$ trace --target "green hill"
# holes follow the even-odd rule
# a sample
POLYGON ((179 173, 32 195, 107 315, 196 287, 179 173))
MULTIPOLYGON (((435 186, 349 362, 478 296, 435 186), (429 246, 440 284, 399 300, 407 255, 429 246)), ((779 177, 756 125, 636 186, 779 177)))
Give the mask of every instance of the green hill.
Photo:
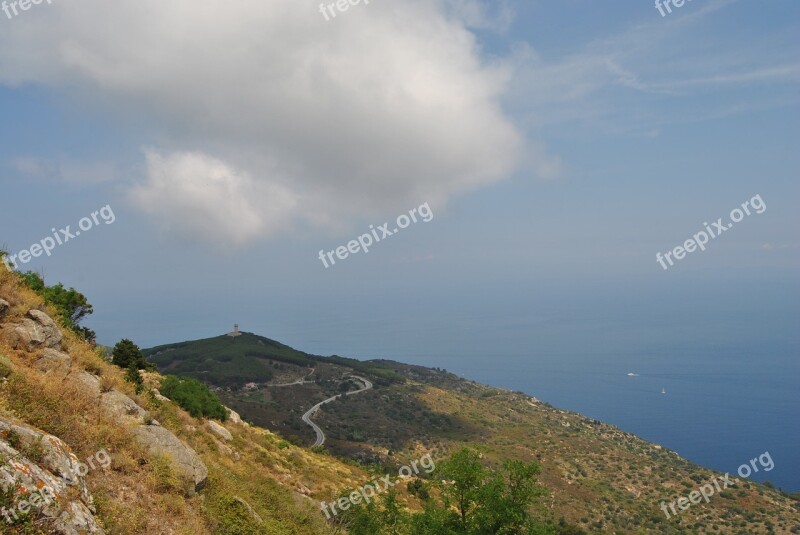
POLYGON ((163 345, 143 350, 145 357, 156 365, 161 373, 192 377, 215 386, 231 388, 240 387, 247 383, 268 383, 277 375, 302 376, 301 368, 311 369, 321 363, 341 366, 357 372, 370 375, 376 380, 389 383, 402 380, 401 375, 377 362, 364 362, 337 356, 325 357, 308 354, 265 337, 245 332, 235 338, 225 335, 204 339, 163 345))

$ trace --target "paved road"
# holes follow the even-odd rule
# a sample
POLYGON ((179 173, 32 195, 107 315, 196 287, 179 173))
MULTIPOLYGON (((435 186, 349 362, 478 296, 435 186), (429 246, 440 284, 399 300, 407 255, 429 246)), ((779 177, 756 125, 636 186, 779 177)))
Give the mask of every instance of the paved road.
MULTIPOLYGON (((325 436, 321 428, 311 421, 310 417, 316 413, 321 406, 341 397, 341 395, 335 395, 315 405, 302 416, 302 420, 310 426, 312 427, 316 434, 316 442, 310 447, 320 446, 324 444, 325 436)), ((356 376, 350 376, 354 379, 358 379, 364 383, 364 387, 360 388, 360 389, 348 392, 344 395, 350 396, 373 388, 373 384, 368 380, 364 378, 356 376)))

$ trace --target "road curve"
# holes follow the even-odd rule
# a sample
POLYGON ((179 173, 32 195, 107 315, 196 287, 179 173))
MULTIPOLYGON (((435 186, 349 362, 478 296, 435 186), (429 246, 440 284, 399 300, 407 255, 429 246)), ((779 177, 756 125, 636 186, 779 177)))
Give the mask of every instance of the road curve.
MULTIPOLYGON (((318 403, 310 409, 302 416, 302 420, 307 424, 312 427, 316 435, 316 439, 312 447, 320 446, 324 444, 325 436, 321 428, 312 421, 311 421, 310 417, 316 413, 321 406, 341 397, 341 393, 318 403)), ((364 387, 360 388, 360 389, 348 392, 344 395, 350 396, 373 388, 373 383, 366 379, 358 376, 350 376, 354 379, 358 379, 364 383, 364 387)))

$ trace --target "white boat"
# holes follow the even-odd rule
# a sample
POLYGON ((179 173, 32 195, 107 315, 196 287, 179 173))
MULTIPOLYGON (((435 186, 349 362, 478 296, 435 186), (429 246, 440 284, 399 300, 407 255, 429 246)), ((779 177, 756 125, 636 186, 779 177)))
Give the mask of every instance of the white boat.
POLYGON ((638 374, 631 372, 630 371, 627 375, 627 376, 634 377, 638 376, 638 374))
POLYGON ((666 394, 666 392, 664 388, 662 388, 661 394, 666 394))

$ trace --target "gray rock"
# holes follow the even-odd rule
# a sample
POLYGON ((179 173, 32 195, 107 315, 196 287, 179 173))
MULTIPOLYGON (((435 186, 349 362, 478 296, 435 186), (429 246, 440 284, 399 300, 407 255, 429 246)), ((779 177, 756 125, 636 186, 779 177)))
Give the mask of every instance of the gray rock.
MULTIPOLYGON (((20 494, 13 499, 17 507, 26 501, 45 518, 42 524, 58 533, 69 535, 104 533, 92 513, 93 499, 80 472, 78 459, 60 439, 23 424, 15 423, 0 417, 0 456, 7 461, 0 466, 0 488, 6 491, 13 488, 20 494), (40 451, 41 460, 36 464, 8 443, 11 436, 25 448, 35 448, 40 451)), ((19 514, 20 509, 7 507, 6 510, 19 514)))
POLYGON ((23 319, 21 323, 12 326, 9 335, 9 343, 16 349, 21 349, 32 350, 43 347, 48 348, 59 348, 63 337, 56 323, 46 314, 38 310, 30 310, 27 315, 28 317, 23 319))
POLYGON ((6 301, 2 299, 0 299, 0 318, 4 316, 9 309, 10 308, 10 304, 6 301))
POLYGON ((158 389, 152 389, 153 396, 158 400, 164 402, 170 402, 171 400, 160 393, 158 389))
POLYGON ((94 517, 82 504, 74 502, 69 502, 61 514, 54 522, 53 528, 64 535, 85 535, 89 534, 100 535, 105 532, 98 526, 94 517))
POLYGON ((67 373, 71 367, 72 359, 68 354, 52 349, 48 348, 42 351, 41 356, 34 364, 34 367, 45 373, 50 372, 56 372, 67 373))
POLYGON ((99 398, 101 391, 101 383, 100 378, 88 372, 83 371, 79 373, 71 375, 75 381, 82 384, 90 395, 94 398, 99 398))
POLYGON ((16 435, 20 443, 26 448, 39 450, 40 454, 39 464, 53 474, 63 479, 66 484, 75 488, 79 491, 82 501, 88 506, 92 507, 92 499, 83 479, 79 474, 80 462, 65 443, 58 438, 23 424, 15 424, 0 418, 0 441, 3 437, 7 437, 12 433, 16 435))
POLYGON ((234 440, 230 432, 226 428, 214 421, 211 420, 207 421, 207 426, 212 433, 218 437, 226 441, 234 440))
POLYGON ((171 459, 176 470, 181 477, 193 483, 195 491, 204 487, 208 476, 208 470, 198 455, 192 448, 185 444, 172 433, 163 427, 155 426, 138 426, 133 430, 137 440, 145 446, 149 453, 161 455, 171 459))
POLYGON ((234 424, 240 425, 243 423, 241 418, 239 414, 231 409, 227 407, 224 407, 228 410, 229 420, 234 424))
POLYGON ((119 420, 126 417, 135 419, 138 423, 144 423, 147 416, 147 412, 128 396, 116 390, 111 390, 100 395, 100 404, 102 409, 119 420))
POLYGON ((240 503, 257 522, 263 523, 263 520, 250 505, 250 504, 243 499, 237 496, 232 497, 236 502, 240 503))

